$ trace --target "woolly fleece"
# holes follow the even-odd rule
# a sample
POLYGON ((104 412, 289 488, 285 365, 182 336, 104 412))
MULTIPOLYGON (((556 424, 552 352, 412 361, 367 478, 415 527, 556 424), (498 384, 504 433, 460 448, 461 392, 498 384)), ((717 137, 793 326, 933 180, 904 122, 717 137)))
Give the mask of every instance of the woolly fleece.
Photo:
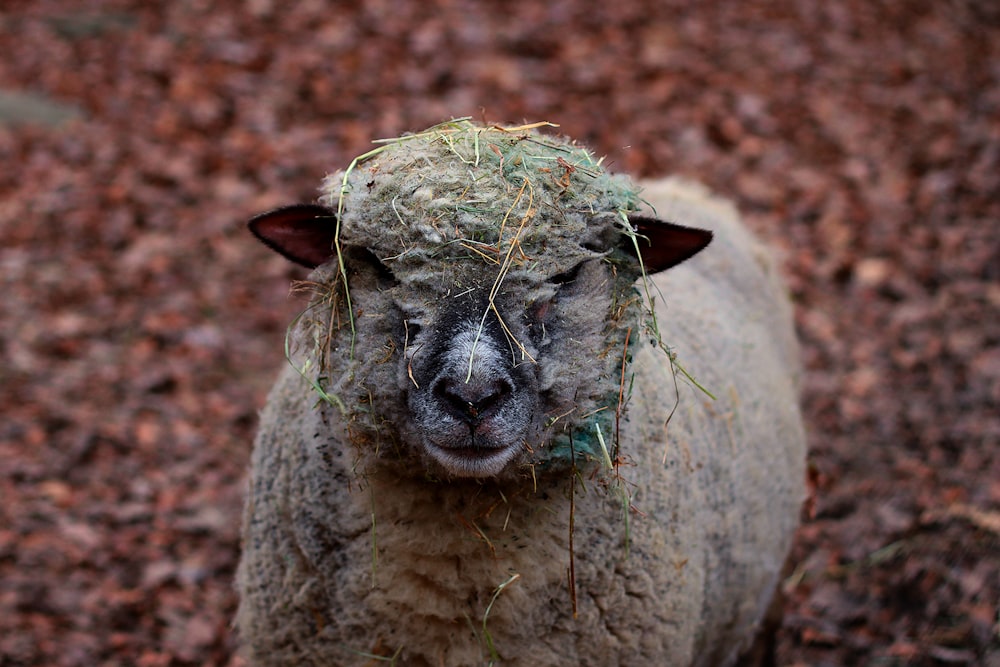
MULTIPOLYGON (((617 442, 621 465, 612 470, 580 459, 578 468, 527 464, 514 476, 482 481, 439 479, 409 454, 404 403, 356 404, 358 379, 394 365, 386 321, 410 309, 428 319, 443 289, 484 288, 480 257, 456 239, 524 250, 523 275, 504 283, 528 305, 551 294, 547 279, 588 253, 626 266, 615 250, 622 212, 637 207, 634 187, 599 175, 592 197, 559 199, 560 171, 553 172, 554 200, 535 175, 533 201, 523 211, 515 206, 522 183, 495 164, 512 188, 495 190, 476 205, 493 204, 493 238, 475 235, 482 211, 463 211, 437 190, 438 158, 476 159, 447 145, 434 157, 410 156, 391 166, 387 151, 347 174, 348 190, 340 201, 342 174, 327 180, 326 203, 341 210, 340 242, 346 247, 367 247, 394 272, 401 285, 380 291, 377 271, 349 275, 350 293, 375 315, 356 314, 351 332, 336 259, 313 274, 320 296, 292 334, 293 363, 279 378, 262 413, 244 522, 244 552, 238 577, 242 598, 237 623, 251 663, 259 665, 368 664, 374 654, 404 665, 546 665, 731 665, 750 640, 773 594, 796 525, 803 489, 805 445, 797 398, 798 364, 789 303, 768 254, 740 225, 733 209, 692 185, 669 181, 647 184, 642 194, 663 219, 713 230, 716 239, 705 253, 649 281, 660 331, 691 374, 717 397, 713 400, 679 376, 652 338, 640 306, 609 319, 607 306, 586 320, 619 350, 597 365, 592 341, 581 350, 568 334, 554 339, 537 357, 563 355, 563 364, 598 367, 582 400, 596 404, 619 391, 623 327, 635 330, 629 373, 631 392, 617 442), (312 383, 321 383, 347 399, 344 410, 320 400, 312 383), (498 221, 521 231, 518 242, 497 242, 498 221), (439 219, 414 210, 415 201, 444 212, 439 219), (377 180, 379 173, 409 174, 395 185, 377 180), (421 183, 401 198, 398 185, 415 179, 421 183), (546 232, 567 219, 567 234, 546 232), (481 271, 460 268, 473 259, 481 271), (537 223, 537 237, 522 231, 537 223)), ((602 303, 638 303, 631 286, 636 274, 621 270, 602 303)), ((581 421, 577 432, 592 432, 593 422, 581 421)), ((396 386, 401 379, 385 374, 385 384, 396 386)), ((497 154, 480 144, 480 156, 497 154)))

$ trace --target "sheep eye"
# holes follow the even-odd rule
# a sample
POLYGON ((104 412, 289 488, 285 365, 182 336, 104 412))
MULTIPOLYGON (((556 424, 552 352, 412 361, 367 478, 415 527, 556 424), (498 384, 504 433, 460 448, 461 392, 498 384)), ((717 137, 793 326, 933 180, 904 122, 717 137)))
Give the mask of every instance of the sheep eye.
POLYGON ((566 271, 557 274, 549 278, 549 282, 557 286, 562 286, 573 282, 578 277, 582 264, 579 264, 566 271))
POLYGON ((420 324, 411 319, 404 319, 403 322, 407 340, 411 341, 419 335, 421 328, 420 324))
POLYGON ((370 250, 366 248, 350 248, 347 262, 352 262, 359 266, 366 266, 375 273, 378 285, 381 290, 398 284, 398 280, 390 269, 370 250))

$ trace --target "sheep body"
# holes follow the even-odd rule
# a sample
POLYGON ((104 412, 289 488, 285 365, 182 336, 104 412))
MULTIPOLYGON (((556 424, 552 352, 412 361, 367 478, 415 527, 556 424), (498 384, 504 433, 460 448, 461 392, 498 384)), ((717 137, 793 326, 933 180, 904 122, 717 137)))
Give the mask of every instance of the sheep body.
MULTIPOLYGON (((669 180, 644 184, 642 195, 660 217, 715 231, 711 249, 650 281, 658 326, 688 372, 715 394, 715 401, 677 375, 665 355, 637 325, 629 351, 630 395, 622 418, 585 422, 576 439, 611 447, 615 468, 602 465, 596 447, 571 449, 569 468, 528 456, 512 474, 454 476, 407 452, 413 433, 319 401, 314 381, 337 370, 337 360, 285 368, 268 399, 253 453, 253 473, 244 522, 244 552, 237 578, 242 598, 237 622, 252 665, 366 664, 374 654, 408 665, 543 665, 730 665, 748 645, 771 599, 794 532, 803 495, 804 439, 797 399, 798 364, 789 303, 767 253, 741 226, 733 209, 692 184, 669 180), (379 426, 396 436, 372 440, 379 426)), ((359 298, 376 291, 377 276, 352 276, 359 298)), ((355 323, 358 341, 367 336, 364 314, 355 323)), ((602 367, 605 374, 623 360, 618 351, 602 367)), ((315 356, 315 327, 304 348, 315 356)), ((327 267, 327 282, 336 282, 339 269, 327 267)), ((629 394, 616 378, 610 392, 629 394)), ((422 260, 416 272, 429 272, 434 264, 422 260)), ((404 243, 417 252, 427 240, 404 243)), ((344 378, 328 385, 343 393, 344 378)), ((369 361, 343 375, 357 376, 369 361)))

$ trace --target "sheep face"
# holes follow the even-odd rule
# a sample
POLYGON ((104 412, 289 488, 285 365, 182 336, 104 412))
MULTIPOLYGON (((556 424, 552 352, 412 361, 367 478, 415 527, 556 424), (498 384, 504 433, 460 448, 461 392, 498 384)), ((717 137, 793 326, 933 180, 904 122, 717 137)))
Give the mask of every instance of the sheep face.
POLYGON ((407 362, 413 378, 412 385, 407 388, 409 408, 426 453, 449 472, 461 476, 496 475, 518 455, 529 440, 529 430, 539 406, 538 375, 535 366, 517 356, 516 341, 505 332, 500 318, 482 300, 469 296, 446 304, 434 321, 425 344, 408 350, 407 362))
POLYGON ((649 272, 665 269, 700 251, 712 237, 706 232, 635 216, 639 195, 629 181, 607 175, 583 148, 532 132, 454 123, 391 143, 351 170, 328 178, 319 205, 285 207, 254 218, 249 227, 261 240, 290 259, 315 269, 310 279, 317 295, 291 335, 297 364, 322 395, 339 408, 361 467, 397 465, 400 470, 447 477, 498 477, 578 464, 614 454, 614 422, 627 400, 629 346, 649 337, 646 302, 633 285, 644 267, 649 272))
POLYGON ((609 373, 608 362, 621 356, 622 348, 605 350, 609 333, 606 324, 593 316, 611 311, 615 283, 612 266, 600 259, 587 259, 569 271, 549 277, 539 284, 511 284, 490 302, 487 294, 498 276, 483 266, 480 287, 458 298, 442 297, 433 312, 420 317, 428 331, 421 327, 406 351, 408 404, 424 450, 451 474, 462 476, 497 476, 511 461, 531 459, 532 450, 543 449, 559 416, 573 413, 595 387, 614 385, 601 375, 609 373), (576 348, 594 351, 593 356, 581 355, 576 348), (563 350, 556 341, 566 341, 571 346, 563 350))

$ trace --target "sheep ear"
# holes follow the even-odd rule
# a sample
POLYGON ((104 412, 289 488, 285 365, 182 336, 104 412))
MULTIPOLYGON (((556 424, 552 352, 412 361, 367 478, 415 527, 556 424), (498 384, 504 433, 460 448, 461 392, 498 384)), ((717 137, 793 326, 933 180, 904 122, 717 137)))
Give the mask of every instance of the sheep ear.
MULTIPOLYGON (((640 253, 646 272, 650 274, 660 272, 678 264, 692 257, 709 245, 713 237, 711 231, 679 225, 644 216, 632 215, 629 219, 635 229, 640 253)), ((625 248, 634 255, 636 251, 631 239, 625 239, 625 248)))
POLYGON ((313 269, 333 257, 333 247, 336 231, 336 214, 331 209, 317 205, 290 205, 257 215, 249 221, 248 228, 256 237, 269 247, 293 262, 313 269))

